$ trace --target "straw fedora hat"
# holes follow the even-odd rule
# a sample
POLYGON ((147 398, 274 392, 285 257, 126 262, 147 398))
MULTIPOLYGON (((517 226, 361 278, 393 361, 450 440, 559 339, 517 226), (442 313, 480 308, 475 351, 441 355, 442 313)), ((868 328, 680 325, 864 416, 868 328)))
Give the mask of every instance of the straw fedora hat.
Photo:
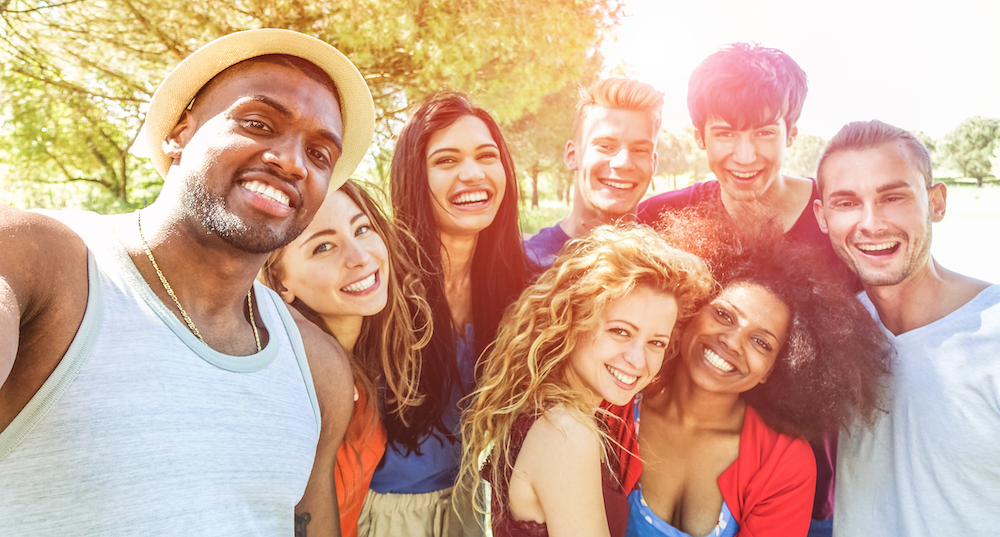
POLYGON ((198 49, 174 68, 161 83, 152 97, 145 124, 148 150, 157 171, 164 179, 173 160, 163 152, 162 144, 196 94, 205 84, 222 71, 246 59, 269 54, 281 54, 300 57, 311 62, 329 74, 338 90, 344 131, 342 152, 334 167, 329 186, 331 191, 340 187, 353 173, 371 145, 374 129, 374 107, 370 90, 357 68, 336 48, 320 40, 295 31, 280 29, 257 29, 233 33, 214 40, 198 49))

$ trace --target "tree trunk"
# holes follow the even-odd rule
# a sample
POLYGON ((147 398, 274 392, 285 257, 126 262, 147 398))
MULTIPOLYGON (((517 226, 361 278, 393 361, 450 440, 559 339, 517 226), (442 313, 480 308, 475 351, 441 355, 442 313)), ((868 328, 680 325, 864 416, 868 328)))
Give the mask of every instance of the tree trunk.
POLYGON ((536 167, 532 169, 531 182, 531 207, 536 210, 539 206, 539 197, 538 190, 539 174, 536 167))

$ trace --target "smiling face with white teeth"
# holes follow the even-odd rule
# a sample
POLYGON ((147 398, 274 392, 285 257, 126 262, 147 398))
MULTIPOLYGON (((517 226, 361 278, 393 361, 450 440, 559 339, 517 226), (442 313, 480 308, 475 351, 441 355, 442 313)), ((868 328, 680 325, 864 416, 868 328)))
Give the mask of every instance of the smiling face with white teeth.
POLYGON ((498 146, 484 121, 472 115, 461 117, 451 125, 433 134, 428 141, 426 153, 427 172, 435 221, 441 234, 456 236, 477 234, 488 227, 495 218, 505 195, 506 177, 498 146))
POLYGON ((695 130, 695 140, 699 148, 706 151, 709 167, 717 179, 723 192, 731 199, 743 201, 760 199, 766 197, 769 189, 779 181, 786 149, 791 146, 797 131, 797 127, 787 128, 784 119, 779 117, 771 123, 744 130, 737 130, 726 121, 717 117, 710 117, 701 131, 695 130))
POLYGON ((745 392, 766 381, 788 336, 790 313, 784 302, 762 286, 749 283, 735 283, 726 288, 697 314, 681 336, 681 357, 684 374, 697 386, 707 391, 737 394, 745 392))
POLYGON ((286 244, 303 230, 325 198, 333 168, 339 157, 343 127, 338 102, 328 89, 296 68, 250 59, 223 72, 201 90, 190 110, 184 112, 164 144, 164 150, 173 160, 165 189, 177 189, 186 213, 194 216, 200 228, 195 230, 197 236, 217 236, 235 248, 255 254, 267 253, 286 244))
POLYGON ((595 408, 603 399, 617 405, 624 405, 650 382, 660 369, 678 313, 677 302, 672 295, 646 287, 638 287, 624 297, 609 303, 602 315, 599 326, 582 335, 570 355, 566 376, 571 386, 587 388, 593 395, 595 408))
POLYGON ((928 187, 927 180, 912 162, 908 150, 899 142, 891 142, 867 149, 836 152, 828 156, 822 166, 823 184, 822 201, 816 201, 814 208, 820 228, 829 235, 834 248, 838 255, 860 278, 866 286, 895 286, 917 274, 930 269, 930 251, 933 223, 943 219, 946 203, 946 188, 942 182, 928 187))
POLYGON ((387 303, 390 272, 389 257, 385 242, 374 230, 370 217, 346 194, 339 190, 330 194, 307 229, 284 249, 274 271, 280 278, 278 292, 286 302, 292 303, 297 297, 321 317, 334 334, 340 334, 338 328, 348 322, 360 327, 361 318, 373 315, 383 310, 387 303))
POLYGON ((596 220, 608 223, 624 215, 633 213, 647 190, 656 168, 656 149, 658 124, 654 115, 646 111, 592 106, 586 113, 580 127, 580 139, 567 141, 564 153, 565 164, 575 175, 574 213, 580 213, 581 221, 596 220))

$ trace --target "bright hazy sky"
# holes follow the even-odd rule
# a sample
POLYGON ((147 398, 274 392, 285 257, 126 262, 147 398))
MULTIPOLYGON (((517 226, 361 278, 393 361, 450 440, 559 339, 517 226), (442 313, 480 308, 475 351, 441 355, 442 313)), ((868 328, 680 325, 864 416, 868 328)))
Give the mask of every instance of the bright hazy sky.
POLYGON ((799 123, 800 131, 829 139, 845 122, 877 118, 909 130, 919 129, 938 139, 970 115, 1000 117, 1000 1, 996 0, 845 0, 831 1, 793 0, 625 0, 627 17, 616 31, 617 41, 604 46, 608 64, 627 63, 628 74, 651 84, 665 93, 664 126, 674 133, 690 122, 686 107, 687 79, 698 63, 722 45, 737 41, 752 41, 786 51, 808 75, 809 91, 799 123))

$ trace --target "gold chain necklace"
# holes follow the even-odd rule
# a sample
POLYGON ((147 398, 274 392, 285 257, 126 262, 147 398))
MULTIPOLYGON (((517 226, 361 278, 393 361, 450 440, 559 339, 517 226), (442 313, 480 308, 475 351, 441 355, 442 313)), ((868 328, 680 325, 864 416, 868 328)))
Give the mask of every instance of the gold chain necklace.
MULTIPOLYGON (((171 298, 178 309, 191 332, 203 343, 207 345, 200 333, 189 316, 181 305, 170 285, 161 271, 142 232, 141 225, 141 211, 136 211, 138 230, 143 246, 145 252, 166 291, 171 298)), ((247 299, 251 325, 254 335, 257 351, 258 352, 262 351, 258 329, 255 323, 252 304, 252 290, 248 290, 247 299)))

